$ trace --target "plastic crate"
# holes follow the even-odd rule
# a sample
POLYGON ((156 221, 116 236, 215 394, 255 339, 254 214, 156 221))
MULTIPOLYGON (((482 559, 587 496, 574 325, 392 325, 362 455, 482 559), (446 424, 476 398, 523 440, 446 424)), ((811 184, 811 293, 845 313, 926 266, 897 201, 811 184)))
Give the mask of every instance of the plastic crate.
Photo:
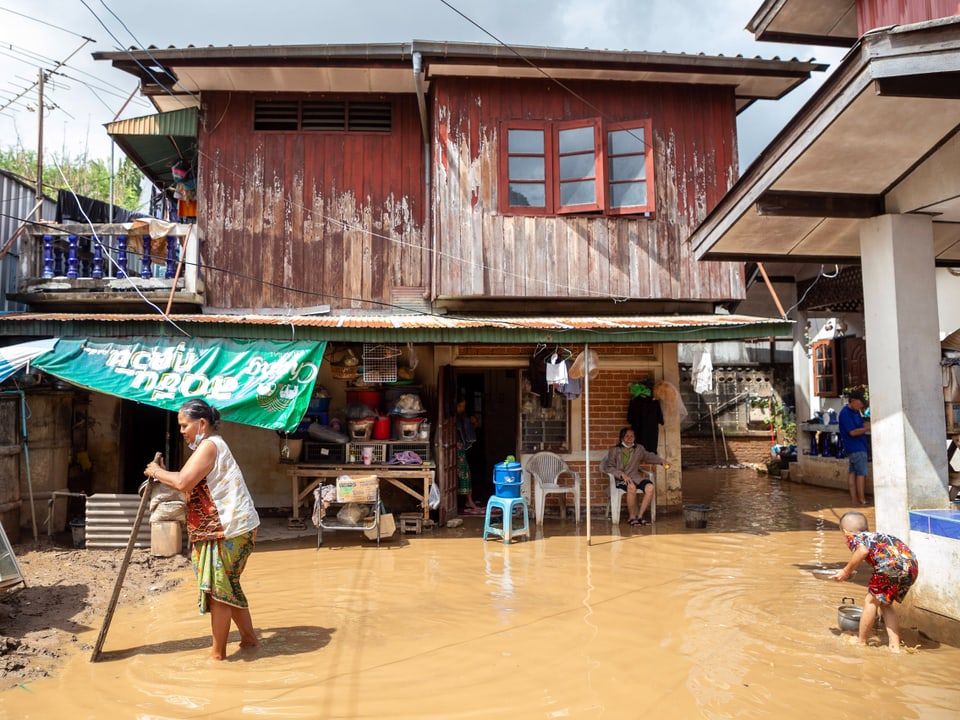
POLYGON ((410 451, 414 452, 420 457, 423 462, 428 462, 432 461, 431 452, 431 444, 428 442, 394 442, 389 445, 389 459, 393 459, 398 453, 405 451, 410 451))
POLYGON ((372 448, 371 464, 381 464, 385 462, 386 449, 384 443, 370 442, 351 442, 349 447, 347 463, 363 463, 363 451, 365 447, 372 448))
POLYGON ((319 464, 338 464, 345 462, 346 452, 346 447, 344 444, 332 443, 322 443, 308 440, 304 442, 301 462, 319 464))

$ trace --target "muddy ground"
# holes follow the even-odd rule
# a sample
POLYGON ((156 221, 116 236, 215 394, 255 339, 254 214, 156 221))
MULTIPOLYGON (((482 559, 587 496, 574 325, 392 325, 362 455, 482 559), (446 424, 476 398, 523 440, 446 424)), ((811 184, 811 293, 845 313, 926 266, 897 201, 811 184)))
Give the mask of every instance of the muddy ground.
MULTIPOLYGON (((26 584, 0 592, 0 693, 23 682, 51 675, 64 658, 77 652, 89 654, 105 619, 106 611, 120 571, 125 549, 97 550, 74 549, 69 537, 53 537, 19 544, 12 547, 26 584), (96 634, 86 634, 81 641, 78 636, 92 629, 96 634)), ((145 549, 135 549, 124 577, 117 607, 142 602, 147 596, 172 590, 189 574, 182 572, 190 567, 188 556, 154 557, 145 549)))

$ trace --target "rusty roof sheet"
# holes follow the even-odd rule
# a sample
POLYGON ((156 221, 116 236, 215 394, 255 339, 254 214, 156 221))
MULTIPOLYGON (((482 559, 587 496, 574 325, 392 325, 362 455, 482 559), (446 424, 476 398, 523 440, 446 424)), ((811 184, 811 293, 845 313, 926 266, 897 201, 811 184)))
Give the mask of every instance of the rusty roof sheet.
POLYGON ((16 313, 0 316, 0 336, 83 336, 182 335, 212 337, 355 341, 403 340, 408 342, 465 343, 526 343, 556 339, 560 334, 569 342, 609 343, 614 342, 666 342, 741 339, 791 335, 791 321, 740 315, 701 314, 658 316, 643 315, 625 316, 457 316, 433 314, 385 314, 379 313, 326 315, 230 314, 171 315, 166 318, 156 314, 38 313, 16 313))

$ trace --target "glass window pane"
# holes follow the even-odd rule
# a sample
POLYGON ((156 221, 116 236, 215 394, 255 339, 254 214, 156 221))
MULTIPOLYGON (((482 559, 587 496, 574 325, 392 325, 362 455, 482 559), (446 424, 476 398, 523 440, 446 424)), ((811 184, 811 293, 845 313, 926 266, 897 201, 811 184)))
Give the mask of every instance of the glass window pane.
POLYGON ((641 155, 633 155, 610 158, 610 180, 645 180, 646 157, 641 155))
POLYGON ((515 156, 509 158, 509 178, 512 180, 545 180, 544 157, 533 157, 515 156))
POLYGON ((593 153, 594 149, 594 130, 593 126, 582 127, 560 130, 559 135, 559 153, 563 154, 588 151, 593 153))
POLYGON ((510 129, 508 132, 508 153, 513 154, 519 153, 538 154, 544 154, 544 130, 524 130, 510 129))
POLYGON ((614 155, 637 153, 644 153, 646 150, 643 128, 633 128, 629 130, 624 130, 610 131, 608 134, 608 142, 609 154, 614 155))
POLYGON ((583 178, 593 178, 595 175, 594 154, 586 154, 570 155, 560 157, 560 177, 561 181, 570 179, 583 178))
POLYGON ((545 207, 545 185, 533 183, 510 183, 509 188, 509 206, 514 207, 536 207, 540 208, 545 207))
POLYGON ((646 183, 618 183, 610 186, 611 207, 622 208, 622 207, 645 206, 647 203, 647 187, 646 183))
POLYGON ((576 182, 565 182, 560 184, 561 205, 575 205, 594 204, 596 201, 595 181, 578 181, 576 182))

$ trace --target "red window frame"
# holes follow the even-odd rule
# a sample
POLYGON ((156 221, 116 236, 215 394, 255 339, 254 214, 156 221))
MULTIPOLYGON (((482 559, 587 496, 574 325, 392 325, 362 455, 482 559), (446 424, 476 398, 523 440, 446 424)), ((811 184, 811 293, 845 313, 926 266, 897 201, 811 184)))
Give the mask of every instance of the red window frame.
POLYGON ((552 215, 554 185, 551 180, 553 148, 553 135, 548 124, 538 121, 515 121, 501 124, 500 162, 498 186, 500 190, 500 207, 503 214, 526 215, 552 215), (509 130, 535 130, 543 133, 544 149, 543 153, 544 165, 544 177, 542 181, 544 188, 544 207, 528 206, 510 204, 510 190, 511 182, 537 184, 533 180, 521 179, 511 179, 510 174, 510 158, 539 157, 537 154, 520 152, 509 153, 509 130))
POLYGON ((646 191, 646 203, 639 205, 625 205, 617 207, 610 205, 607 209, 607 213, 612 215, 646 213, 653 212, 655 205, 654 185, 653 181, 654 167, 654 155, 652 149, 652 122, 649 118, 645 120, 615 123, 608 125, 604 130, 605 154, 607 165, 605 183, 611 204, 614 196, 613 186, 618 184, 637 183, 644 183, 646 191), (620 131, 635 131, 642 130, 642 152, 636 152, 613 154, 609 146, 609 133, 620 131), (613 178, 612 167, 614 158, 642 155, 644 164, 644 178, 626 180, 613 178))
POLYGON ((527 215, 546 216, 583 213, 600 213, 606 215, 629 215, 653 213, 655 208, 654 163, 652 148, 652 123, 650 119, 612 123, 608 124, 599 119, 590 118, 570 121, 533 121, 527 120, 503 121, 500 126, 500 162, 498 170, 499 204, 500 212, 505 215, 527 215), (544 207, 536 207, 510 204, 510 183, 536 182, 530 179, 510 178, 510 158, 535 156, 527 153, 509 151, 509 134, 510 130, 538 130, 543 132, 544 144, 543 158, 544 168, 544 207), (595 188, 594 202, 562 205, 562 183, 568 181, 560 177, 562 158, 566 156, 560 154, 560 133, 565 130, 592 127, 594 138, 594 153, 593 176, 583 175, 578 178, 571 176, 569 182, 593 180, 595 188), (634 152, 611 156, 608 144, 610 131, 643 129, 645 176, 642 180, 610 180, 612 158, 642 154, 634 152), (611 207, 611 186, 623 182, 643 182, 646 186, 646 201, 645 205, 611 207))
POLYGON ((555 141, 554 166, 552 175, 555 192, 557 214, 566 214, 601 211, 605 206, 606 187, 604 182, 603 135, 600 120, 579 120, 553 123, 553 130, 555 141), (585 175, 562 177, 563 158, 589 154, 581 149, 564 153, 561 135, 566 130, 592 129, 593 140, 592 145, 592 175, 585 175), (594 189, 594 201, 590 202, 563 204, 563 185, 574 183, 592 182, 594 189))

